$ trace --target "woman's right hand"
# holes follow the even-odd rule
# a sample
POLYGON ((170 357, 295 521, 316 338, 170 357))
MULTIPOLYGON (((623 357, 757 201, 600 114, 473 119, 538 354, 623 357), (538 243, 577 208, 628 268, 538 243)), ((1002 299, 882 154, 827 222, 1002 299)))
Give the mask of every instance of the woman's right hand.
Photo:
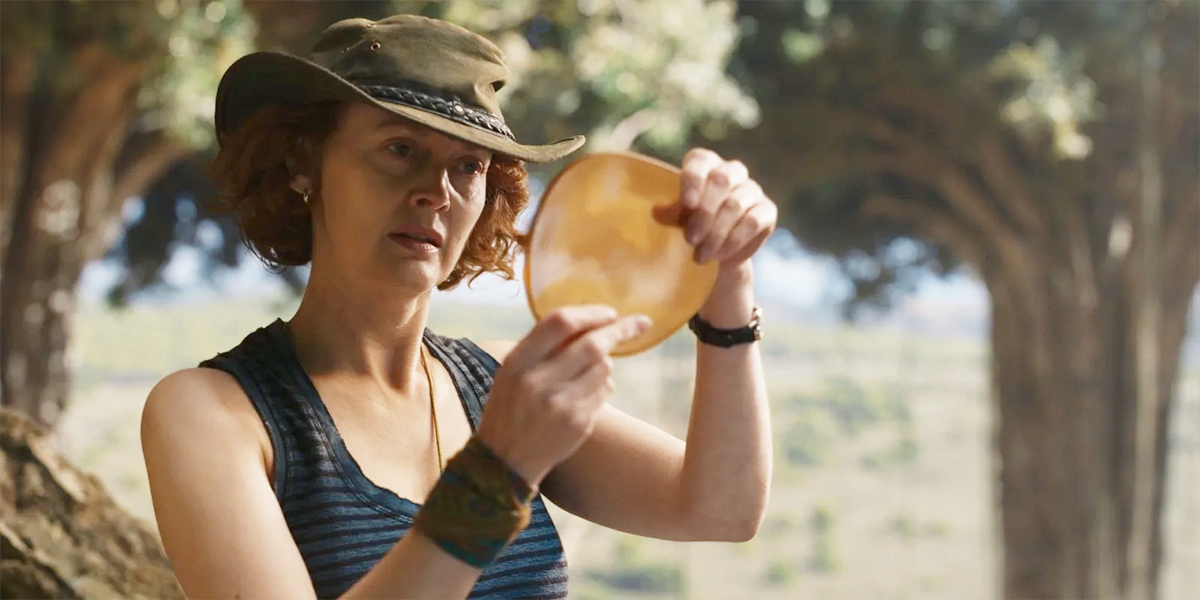
POLYGON ((615 309, 597 304, 562 308, 546 316, 508 354, 495 376, 487 404, 477 432, 479 439, 530 485, 537 486, 554 467, 572 455, 591 433, 597 413, 610 398, 614 388, 611 351, 618 343, 641 335, 650 325, 649 318, 641 315, 618 318, 615 309))

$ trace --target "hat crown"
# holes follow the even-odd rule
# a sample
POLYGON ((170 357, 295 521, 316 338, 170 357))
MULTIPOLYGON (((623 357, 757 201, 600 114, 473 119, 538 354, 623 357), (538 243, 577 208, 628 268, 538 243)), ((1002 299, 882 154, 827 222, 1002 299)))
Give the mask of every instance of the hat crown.
POLYGON ((424 87, 487 111, 502 119, 496 92, 506 83, 510 72, 502 51, 486 38, 451 23, 413 15, 395 15, 376 22, 360 18, 342 20, 331 25, 322 33, 311 54, 312 61, 354 83, 391 86, 424 87))

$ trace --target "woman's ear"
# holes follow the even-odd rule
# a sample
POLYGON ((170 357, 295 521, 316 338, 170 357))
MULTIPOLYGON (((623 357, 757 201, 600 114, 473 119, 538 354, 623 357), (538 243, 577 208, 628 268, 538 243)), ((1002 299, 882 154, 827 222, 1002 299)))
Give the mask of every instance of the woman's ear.
POLYGON ((289 187, 301 195, 313 193, 313 184, 311 178, 302 174, 303 170, 296 156, 297 152, 307 155, 309 150, 308 146, 303 139, 297 139, 292 151, 285 158, 285 165, 291 177, 289 187))
POLYGON ((293 175, 289 183, 289 187, 300 195, 311 194, 313 191, 313 185, 311 180, 307 175, 296 174, 298 175, 293 175))

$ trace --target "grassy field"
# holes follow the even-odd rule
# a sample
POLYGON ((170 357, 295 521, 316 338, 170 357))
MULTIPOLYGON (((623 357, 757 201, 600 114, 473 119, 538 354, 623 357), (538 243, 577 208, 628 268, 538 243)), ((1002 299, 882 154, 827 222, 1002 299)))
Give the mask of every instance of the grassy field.
MULTIPOLYGON (((855 329, 821 329, 774 323, 764 344, 774 416, 777 455, 769 516, 758 538, 744 544, 678 544, 618 534, 555 511, 572 566, 572 597, 582 599, 739 598, 954 599, 995 597, 997 567, 991 438, 992 412, 988 399, 987 347, 977 341, 855 329)), ((92 309, 79 316, 79 382, 59 433, 59 443, 78 464, 100 476, 122 504, 152 525, 153 519, 136 430, 143 400, 156 379, 235 345, 248 331, 290 314, 292 306, 227 302, 215 305, 144 307, 121 313, 92 309)), ((1167 559, 1162 597, 1183 600, 1200 588, 1200 385, 1194 372, 1183 381, 1175 426, 1166 511, 1167 559)), ((682 333, 650 353, 618 361, 618 406, 679 435, 685 427, 691 383, 691 341, 682 333)), ((445 304, 436 307, 430 326, 440 334, 484 339, 517 339, 532 323, 525 310, 445 304)))

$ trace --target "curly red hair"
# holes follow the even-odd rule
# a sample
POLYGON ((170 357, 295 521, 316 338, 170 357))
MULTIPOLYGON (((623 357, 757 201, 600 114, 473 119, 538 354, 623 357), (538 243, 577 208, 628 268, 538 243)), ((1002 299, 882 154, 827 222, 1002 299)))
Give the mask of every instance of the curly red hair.
MULTIPOLYGON (((324 142, 335 129, 342 105, 335 103, 314 103, 301 105, 268 104, 256 111, 229 136, 222 139, 221 148, 212 165, 211 174, 218 190, 214 205, 216 211, 234 214, 246 245, 271 269, 308 264, 312 258, 312 225, 310 208, 290 186, 293 172, 313 173, 313 185, 320 190, 320 164, 324 142)), ((513 280, 514 250, 522 245, 523 237, 515 228, 516 218, 529 202, 528 173, 522 160, 496 154, 487 171, 486 204, 452 272, 437 288, 444 290, 452 288, 466 278, 469 282, 485 272, 493 272, 513 280)))

